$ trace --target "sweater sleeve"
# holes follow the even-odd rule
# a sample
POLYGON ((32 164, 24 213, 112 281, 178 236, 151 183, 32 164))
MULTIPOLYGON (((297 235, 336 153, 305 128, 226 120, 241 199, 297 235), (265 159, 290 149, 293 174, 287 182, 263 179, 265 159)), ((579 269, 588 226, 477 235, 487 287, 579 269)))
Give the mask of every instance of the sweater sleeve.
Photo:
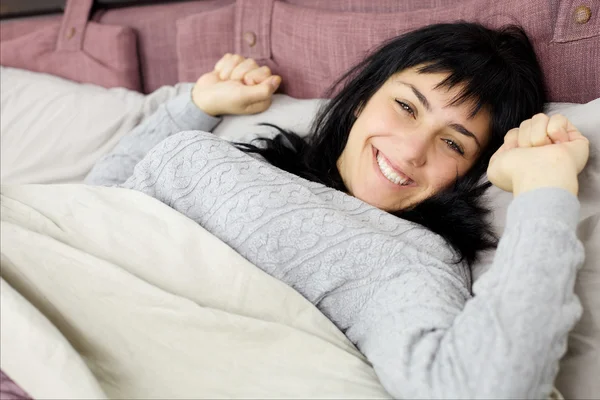
POLYGON ((159 106, 158 110, 121 139, 115 148, 96 163, 85 179, 85 183, 94 185, 115 186, 124 183, 133 173, 135 165, 140 162, 151 149, 166 138, 181 131, 196 130, 210 132, 220 122, 220 118, 210 116, 195 106, 189 93, 184 93, 159 106))
POLYGON ((473 288, 474 297, 465 294, 465 286, 457 265, 435 268, 412 264, 411 271, 382 286, 362 311, 346 333, 372 363, 384 387, 396 398, 544 398, 551 392, 559 361, 566 349, 568 333, 583 312, 574 291, 575 273, 584 261, 584 250, 575 233, 579 210, 579 200, 567 191, 555 188, 543 188, 522 194, 514 199, 508 210, 506 228, 489 271, 478 280, 473 288))

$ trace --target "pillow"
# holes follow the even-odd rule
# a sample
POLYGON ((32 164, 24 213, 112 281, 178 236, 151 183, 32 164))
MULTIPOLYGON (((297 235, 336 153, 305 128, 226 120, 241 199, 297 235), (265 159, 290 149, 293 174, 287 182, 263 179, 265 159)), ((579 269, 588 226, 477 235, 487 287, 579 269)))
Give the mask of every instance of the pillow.
MULTIPOLYGON (((180 93, 189 92, 193 84, 189 83, 163 87, 147 96, 124 89, 107 89, 87 84, 79 84, 48 75, 0 67, 1 85, 1 183, 40 183, 81 182, 98 158, 110 150, 118 140, 145 117, 153 113, 160 104, 180 93)), ((575 290, 584 307, 583 317, 570 335, 567 353, 562 359, 557 382, 558 389, 568 398, 593 398, 600 390, 600 323, 600 215, 600 162, 598 152, 600 148, 600 99, 582 105, 553 103, 548 105, 547 112, 565 114, 592 142, 592 156, 585 170, 580 176, 581 219, 578 228, 578 234, 586 249, 586 261, 576 280, 575 290)), ((275 95, 272 106, 264 113, 248 116, 226 116, 213 132, 229 140, 247 141, 259 135, 272 134, 274 129, 256 125, 267 121, 305 136, 317 110, 326 100, 299 100, 283 95, 275 95)), ((513 195, 493 187, 487 194, 492 210, 492 222, 498 234, 502 233, 507 208, 513 195)), ((482 275, 493 256, 491 251, 473 269, 474 280, 482 275)))
POLYGON ((217 135, 231 141, 244 142, 249 142, 255 138, 268 136, 271 137, 277 132, 273 127, 258 125, 262 123, 269 123, 277 126, 283 129, 290 130, 304 137, 309 134, 310 126, 320 107, 328 102, 324 99, 297 99, 281 94, 274 94, 273 99, 272 106, 263 113, 251 115, 225 116, 222 121, 213 131, 217 135))
POLYGON ((64 12, 59 20, 53 17, 32 20, 3 22, 0 26, 1 33, 0 60, 2 65, 17 68, 22 68, 34 71, 49 73, 76 81, 93 83, 107 87, 124 87, 136 90, 141 89, 137 45, 137 36, 133 28, 116 25, 104 25, 94 22, 88 22, 93 6, 93 0, 64 1, 64 12))
POLYGON ((0 58, 2 65, 10 67, 23 68, 34 71, 50 73, 81 82, 90 82, 107 87, 124 87, 136 90, 141 89, 137 51, 137 41, 135 33, 131 28, 116 26, 104 26, 90 22, 86 27, 86 36, 79 51, 68 52, 55 50, 57 40, 61 27, 60 22, 39 30, 11 40, 3 41, 0 50, 0 58))
POLYGON ((140 93, 122 88, 108 89, 91 84, 81 84, 54 76, 14 68, 0 67, 0 124, 1 140, 0 179, 4 184, 35 183, 80 183, 98 159, 114 147, 121 137, 132 129, 146 116, 152 114, 158 105, 179 93, 181 86, 163 88, 146 97, 140 93))
MULTIPOLYGON (((144 118, 150 115, 164 102, 180 94, 191 90, 193 83, 183 83, 173 86, 165 86, 146 96, 140 93, 122 88, 105 88, 90 84, 81 84, 51 75, 0 66, 0 134, 0 180, 4 184, 49 183, 81 183, 97 160, 115 146, 123 135, 129 132, 144 118)), ((259 134, 266 134, 274 130, 258 126, 259 122, 272 122, 284 128, 307 134, 309 124, 319 105, 319 100, 298 100, 282 95, 275 95, 272 108, 261 114, 250 116, 226 116, 215 130, 215 134, 236 141, 249 140, 259 134)))

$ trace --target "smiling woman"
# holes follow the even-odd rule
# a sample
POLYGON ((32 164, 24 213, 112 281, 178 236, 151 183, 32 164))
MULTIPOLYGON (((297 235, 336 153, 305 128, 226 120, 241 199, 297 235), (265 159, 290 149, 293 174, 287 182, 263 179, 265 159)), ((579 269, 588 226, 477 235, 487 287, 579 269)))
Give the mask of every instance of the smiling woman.
POLYGON ((390 40, 341 78, 341 89, 317 116, 308 140, 286 131, 252 144, 230 143, 209 133, 222 115, 256 113, 267 109, 282 79, 240 55, 226 54, 211 72, 201 75, 190 94, 171 100, 121 140, 113 152, 98 162, 86 180, 89 184, 118 185, 150 195, 197 222, 258 267, 297 290, 323 312, 368 358, 385 388, 396 398, 540 398, 549 395, 568 333, 582 311, 572 289, 575 274, 583 259, 583 249, 575 234, 578 213, 577 178, 588 158, 588 142, 565 117, 540 115, 545 99, 542 75, 533 50, 524 32, 516 27, 495 31, 473 23, 433 25, 390 40), (496 186, 515 194, 501 241, 489 272, 471 289, 470 267, 479 251, 494 244, 479 197, 490 184, 480 182, 485 171, 496 186))
POLYGON ((490 184, 480 182, 492 155, 501 145, 506 132, 542 110, 546 99, 542 73, 533 48, 526 35, 520 28, 512 26, 496 31, 471 23, 431 25, 391 39, 341 77, 330 93, 336 93, 330 103, 319 113, 307 141, 291 132, 284 132, 272 139, 264 139, 264 146, 240 144, 240 148, 260 154, 274 165, 287 171, 347 193, 401 218, 419 223, 440 235, 469 263, 474 262, 479 252, 493 246, 495 240, 484 218, 487 211, 480 202, 481 195, 490 184))
POLYGON ((361 109, 348 137, 348 141, 337 163, 343 181, 350 194, 381 209, 392 212, 410 208, 453 184, 459 176, 463 176, 474 165, 490 138, 491 120, 489 111, 484 109, 471 116, 473 105, 468 103, 452 104, 464 88, 459 86, 448 88, 440 86, 449 75, 441 73, 419 73, 419 67, 414 67, 393 75, 369 100, 361 109))

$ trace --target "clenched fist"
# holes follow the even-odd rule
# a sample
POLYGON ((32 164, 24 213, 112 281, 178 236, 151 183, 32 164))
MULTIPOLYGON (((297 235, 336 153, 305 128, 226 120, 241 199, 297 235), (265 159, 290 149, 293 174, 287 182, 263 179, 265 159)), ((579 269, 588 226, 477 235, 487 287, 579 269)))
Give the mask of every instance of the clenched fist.
POLYGON ((192 92, 193 103, 206 113, 213 116, 228 114, 255 114, 266 110, 270 106, 273 94, 281 84, 281 77, 272 74, 269 68, 265 66, 260 67, 253 59, 247 59, 239 55, 227 53, 216 64, 214 70, 201 76, 196 83, 192 92))
POLYGON ((510 130, 505 136, 504 143, 491 158, 488 169, 488 178, 493 184, 506 191, 513 192, 516 196, 520 193, 542 187, 556 187, 563 188, 577 195, 578 191, 577 175, 582 171, 587 162, 589 155, 589 142, 566 117, 558 114, 550 117, 544 114, 538 114, 522 123, 519 127, 510 130))

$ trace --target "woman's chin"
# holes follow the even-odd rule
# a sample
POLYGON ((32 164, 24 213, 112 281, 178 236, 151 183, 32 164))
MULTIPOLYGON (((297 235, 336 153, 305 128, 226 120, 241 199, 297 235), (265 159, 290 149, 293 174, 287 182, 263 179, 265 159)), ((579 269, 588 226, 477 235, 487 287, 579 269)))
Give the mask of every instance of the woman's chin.
POLYGON ((376 192, 368 190, 364 190, 354 194, 355 197, 368 204, 384 211, 390 212, 396 209, 395 205, 390 203, 389 198, 384 197, 380 196, 372 196, 376 192))
POLYGON ((372 206, 387 212, 395 212, 410 208, 421 201, 418 198, 420 193, 411 192, 403 193, 405 196, 400 196, 398 192, 394 192, 386 191, 385 188, 377 187, 371 187, 365 186, 353 193, 353 196, 372 206))

